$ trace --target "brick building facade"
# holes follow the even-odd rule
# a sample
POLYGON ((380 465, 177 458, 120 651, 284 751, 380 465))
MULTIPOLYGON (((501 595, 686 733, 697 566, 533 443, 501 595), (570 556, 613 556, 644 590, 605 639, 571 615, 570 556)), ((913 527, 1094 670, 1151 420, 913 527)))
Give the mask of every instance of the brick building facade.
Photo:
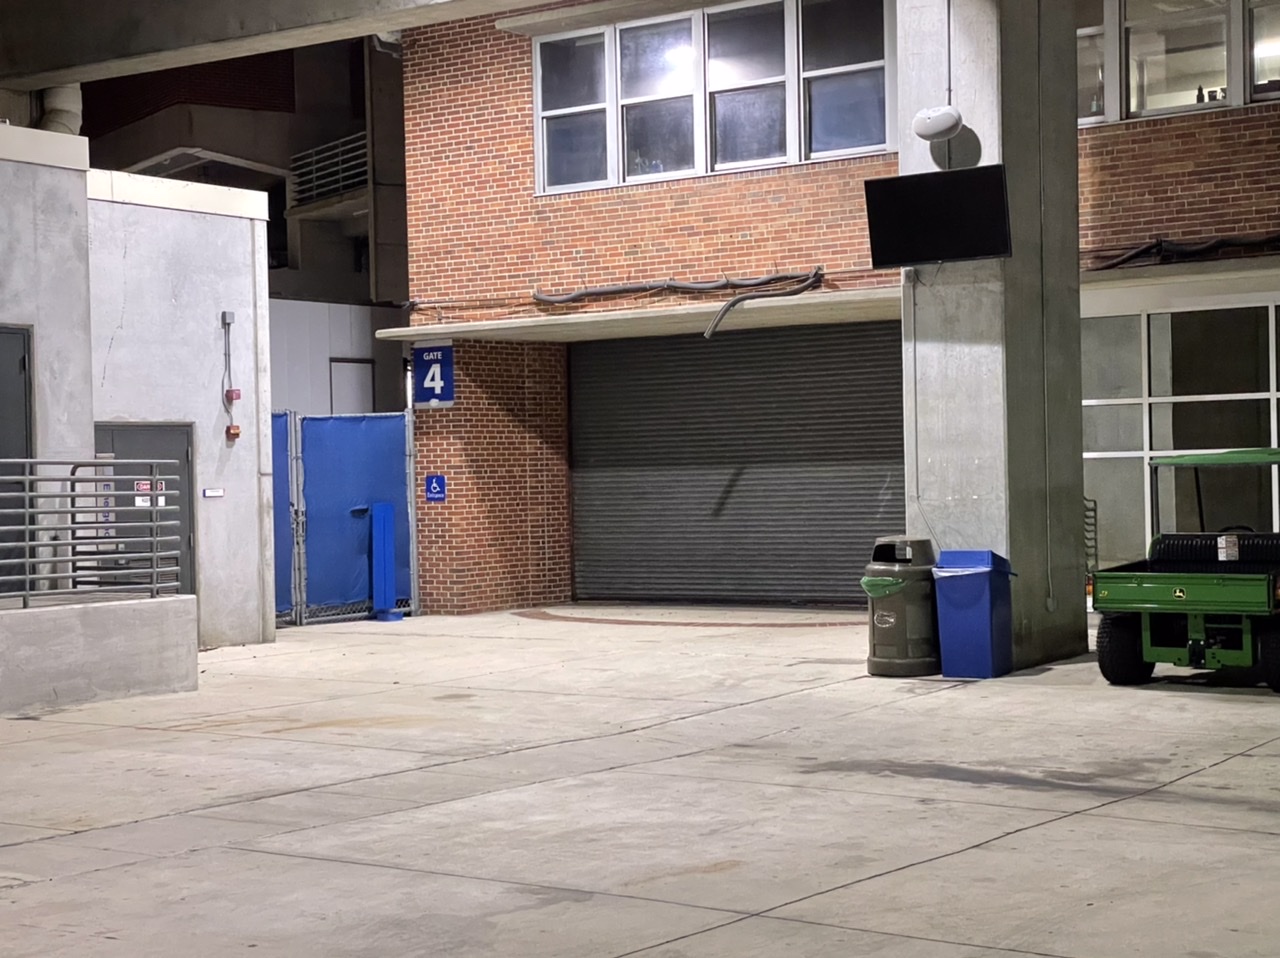
MULTIPOLYGON (((899 275, 871 270, 863 196, 863 180, 897 173, 893 151, 569 192, 538 192, 534 58, 531 40, 483 18, 406 32, 404 46, 411 292, 424 340, 436 325, 684 305, 692 298, 668 293, 592 299, 573 307, 536 305, 534 292, 562 293, 605 285, 672 279, 690 282, 826 268, 825 296, 834 291, 898 287, 899 275)), ((415 422, 419 475, 448 471, 451 502, 418 506, 421 588, 428 611, 463 612, 568 601, 574 597, 571 438, 567 346, 560 344, 458 342, 458 406, 448 411, 418 411, 415 422)), ((1263 104, 1083 127, 1079 136, 1082 266, 1087 269, 1158 238, 1188 241, 1272 233, 1280 222, 1280 179, 1273 162, 1280 139, 1280 106, 1263 104)))

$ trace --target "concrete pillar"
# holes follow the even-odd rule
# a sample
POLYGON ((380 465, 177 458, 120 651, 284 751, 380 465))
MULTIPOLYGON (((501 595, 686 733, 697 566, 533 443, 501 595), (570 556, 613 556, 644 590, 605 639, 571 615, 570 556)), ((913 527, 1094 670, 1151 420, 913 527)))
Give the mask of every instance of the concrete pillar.
POLYGON ((988 548, 1009 556, 1017 576, 1013 585, 1016 665, 1021 668, 1086 651, 1078 263, 1075 43, 1071 4, 1046 0, 899 0, 898 21, 900 167, 903 174, 997 162, 1007 165, 1014 256, 1006 260, 924 267, 904 272, 904 359, 908 532, 931 536, 942 549, 988 548), (919 109, 946 104, 949 90, 967 125, 948 145, 930 145, 913 136, 910 122, 919 109))

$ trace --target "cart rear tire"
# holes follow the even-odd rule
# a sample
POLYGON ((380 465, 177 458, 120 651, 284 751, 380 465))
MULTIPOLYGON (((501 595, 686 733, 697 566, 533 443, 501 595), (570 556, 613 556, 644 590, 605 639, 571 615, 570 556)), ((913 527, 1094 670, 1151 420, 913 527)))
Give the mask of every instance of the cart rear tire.
POLYGON ((1155 664, 1144 660, 1140 617, 1133 615, 1103 615, 1097 634, 1097 657, 1101 673, 1110 684, 1124 686, 1144 684, 1152 679, 1155 664))

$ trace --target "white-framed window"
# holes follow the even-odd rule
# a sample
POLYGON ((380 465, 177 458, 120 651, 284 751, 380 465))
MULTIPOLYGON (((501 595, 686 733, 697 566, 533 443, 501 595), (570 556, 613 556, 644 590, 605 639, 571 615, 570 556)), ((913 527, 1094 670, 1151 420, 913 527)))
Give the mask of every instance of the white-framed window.
POLYGON ((1159 530, 1166 532, 1214 532, 1239 524, 1263 533, 1280 530, 1280 466, 1204 471, 1202 494, 1197 496, 1190 470, 1163 470, 1157 475, 1158 489, 1152 489, 1151 461, 1160 456, 1280 445, 1280 388, 1276 305, 1270 297, 1243 295, 1119 315, 1082 316, 1082 417, 1086 499, 1095 507, 1098 523, 1098 565, 1103 568, 1141 558, 1158 527, 1151 509, 1160 504, 1159 530))
POLYGON ((1280 0, 1251 0, 1249 7, 1248 35, 1250 47, 1249 80, 1252 98, 1256 100, 1280 98, 1280 0))
POLYGON ((1075 21, 1077 37, 1078 109, 1077 115, 1081 121, 1093 121, 1105 119, 1108 110, 1107 97, 1107 55, 1104 0, 1075 0, 1075 21))
MULTIPOLYGON (((1224 103, 1243 102, 1242 93, 1231 81, 1228 61, 1231 9, 1241 13, 1241 5, 1222 0, 1125 0, 1124 36, 1127 82, 1127 112, 1132 116, 1182 111, 1224 103)), ((1243 49, 1233 51, 1242 58, 1243 49)))
POLYGON ((892 99, 892 16, 895 0, 750 0, 541 38, 534 41, 537 184, 539 192, 578 190, 884 151, 888 148, 892 99))
POLYGON ((1073 0, 1077 36, 1078 118, 1082 125, 1145 116, 1229 107, 1280 98, 1280 0, 1073 0))

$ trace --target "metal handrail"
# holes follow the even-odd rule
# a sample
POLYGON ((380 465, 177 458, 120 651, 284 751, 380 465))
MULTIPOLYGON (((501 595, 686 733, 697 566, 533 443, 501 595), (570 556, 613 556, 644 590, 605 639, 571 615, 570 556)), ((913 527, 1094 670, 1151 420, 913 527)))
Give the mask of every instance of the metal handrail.
POLYGON ((353 192, 367 187, 369 180, 369 151, 367 134, 361 132, 294 155, 290 161, 289 195, 289 208, 301 206, 353 192))
POLYGON ((59 597, 91 598, 95 594, 138 598, 177 594, 181 588, 181 524, 177 461, 102 458, 90 460, 0 459, 0 600, 19 598, 24 609, 40 599, 59 597))

